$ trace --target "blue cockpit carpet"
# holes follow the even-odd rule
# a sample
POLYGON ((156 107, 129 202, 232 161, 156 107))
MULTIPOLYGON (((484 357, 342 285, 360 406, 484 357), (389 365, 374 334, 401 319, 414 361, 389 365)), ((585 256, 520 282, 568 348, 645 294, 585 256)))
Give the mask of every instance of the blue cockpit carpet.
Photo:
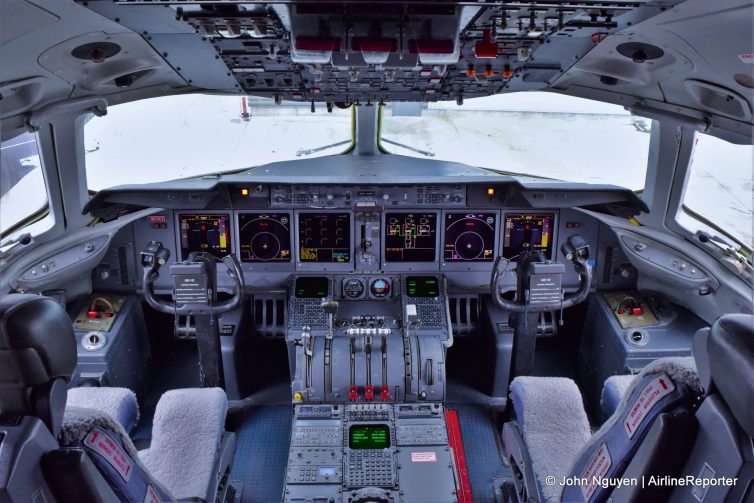
POLYGON ((250 408, 245 414, 242 424, 238 432, 237 448, 230 480, 243 482, 242 503, 276 503, 281 501, 288 455, 292 422, 292 407, 287 405, 279 406, 263 406, 250 408))
POLYGON ((499 433, 488 411, 481 406, 466 404, 447 404, 448 408, 456 410, 458 417, 464 449, 465 456, 472 492, 473 503, 495 503, 493 479, 501 477, 509 477, 511 473, 510 469, 503 464, 499 444, 499 433))

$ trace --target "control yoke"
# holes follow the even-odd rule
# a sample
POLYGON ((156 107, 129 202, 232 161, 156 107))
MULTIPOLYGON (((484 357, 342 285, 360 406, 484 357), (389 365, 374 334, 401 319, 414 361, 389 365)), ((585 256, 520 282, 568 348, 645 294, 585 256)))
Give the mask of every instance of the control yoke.
POLYGON ((244 279, 240 264, 234 255, 228 255, 222 259, 235 283, 232 298, 218 303, 217 290, 217 259, 210 254, 203 252, 195 252, 190 254, 187 261, 173 263, 169 269, 173 280, 172 302, 161 300, 154 294, 154 282, 159 276, 159 270, 169 260, 170 252, 158 241, 151 241, 141 253, 141 261, 143 269, 143 286, 145 299, 150 306, 160 312, 175 315, 177 327, 179 316, 193 317, 196 323, 195 331, 199 353, 202 386, 207 387, 222 386, 223 382, 219 325, 215 316, 233 310, 241 306, 244 296, 244 279))
POLYGON ((514 301, 503 298, 500 293, 504 276, 502 264, 508 265, 508 261, 499 256, 494 264, 490 285, 492 299, 497 306, 509 312, 520 313, 536 313, 560 310, 572 307, 584 301, 589 293, 592 277, 592 269, 589 263, 589 246, 580 235, 572 235, 561 247, 561 251, 579 275, 580 283, 578 291, 565 297, 562 292, 562 278, 566 267, 560 263, 547 261, 541 252, 526 252, 518 258, 516 270, 517 280, 517 295, 514 301))

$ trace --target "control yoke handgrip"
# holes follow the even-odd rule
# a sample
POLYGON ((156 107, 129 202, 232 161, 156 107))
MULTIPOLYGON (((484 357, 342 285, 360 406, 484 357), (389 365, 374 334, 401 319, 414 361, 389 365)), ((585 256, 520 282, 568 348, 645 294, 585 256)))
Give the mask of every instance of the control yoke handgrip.
MULTIPOLYGON (((500 293, 503 276, 500 268, 504 258, 498 257, 494 264, 491 279, 491 295, 494 303, 499 307, 507 311, 520 313, 527 312, 539 312, 570 308, 584 301, 587 297, 591 288, 592 274, 592 268, 588 261, 589 257, 589 245, 580 235, 572 235, 561 247, 561 252, 573 266, 575 271, 579 274, 580 282, 579 289, 574 293, 565 297, 556 305, 530 305, 520 301, 511 301, 503 298, 500 293)), ((517 278, 518 282, 527 281, 527 278, 517 278)))
POLYGON ((154 281, 159 277, 159 270, 168 260, 171 252, 158 241, 151 241, 140 254, 143 271, 142 282, 145 299, 150 306, 157 311, 170 314, 174 313, 174 306, 157 298, 153 290, 154 281))

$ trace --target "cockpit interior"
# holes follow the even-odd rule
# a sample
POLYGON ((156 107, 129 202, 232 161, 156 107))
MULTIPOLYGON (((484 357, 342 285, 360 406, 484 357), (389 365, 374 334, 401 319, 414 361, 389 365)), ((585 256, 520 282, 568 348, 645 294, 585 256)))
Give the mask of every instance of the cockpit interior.
POLYGON ((0 502, 423 503, 754 502, 754 297, 753 282, 754 4, 749 0, 418 1, 72 0, 0 0, 0 502))

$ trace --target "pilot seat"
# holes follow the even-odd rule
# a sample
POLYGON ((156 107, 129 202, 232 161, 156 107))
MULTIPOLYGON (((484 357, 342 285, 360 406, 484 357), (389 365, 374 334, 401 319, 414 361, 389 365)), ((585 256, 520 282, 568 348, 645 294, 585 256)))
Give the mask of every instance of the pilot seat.
POLYGON ((118 388, 81 388, 70 390, 71 402, 67 404, 67 386, 76 366, 76 343, 69 317, 64 309, 52 299, 38 295, 10 294, 0 298, 0 438, 3 442, 0 465, 13 468, 0 471, 0 499, 6 496, 12 501, 168 501, 183 500, 216 502, 232 496, 228 491, 228 479, 235 448, 235 435, 224 430, 228 399, 221 388, 181 389, 165 392, 157 405, 153 423, 151 446, 138 452, 126 433, 138 420, 138 408, 133 392, 118 388))
MULTIPOLYGON (((518 376, 511 385, 511 399, 515 420, 504 424, 502 432, 504 457, 513 470, 513 486, 509 493, 514 501, 568 502, 689 501, 691 497, 699 498, 693 485, 675 487, 665 485, 643 488, 639 485, 617 485, 611 481, 622 478, 698 476, 702 474, 723 476, 754 475, 754 465, 745 452, 754 432, 754 414, 750 405, 754 399, 754 386, 747 378, 754 370, 754 317, 746 315, 726 315, 717 320, 711 328, 702 330, 695 335, 694 358, 671 358, 656 360, 635 376, 616 376, 607 380, 602 397, 603 410, 610 416, 593 435, 576 382, 566 378, 518 376), (730 439, 729 445, 719 448, 709 438, 730 439), (738 460, 731 463, 725 456, 738 460)), ((706 486, 702 491, 718 491, 716 501, 745 501, 743 492, 748 484, 745 480, 740 483, 741 496, 735 497, 737 487, 706 486)))

